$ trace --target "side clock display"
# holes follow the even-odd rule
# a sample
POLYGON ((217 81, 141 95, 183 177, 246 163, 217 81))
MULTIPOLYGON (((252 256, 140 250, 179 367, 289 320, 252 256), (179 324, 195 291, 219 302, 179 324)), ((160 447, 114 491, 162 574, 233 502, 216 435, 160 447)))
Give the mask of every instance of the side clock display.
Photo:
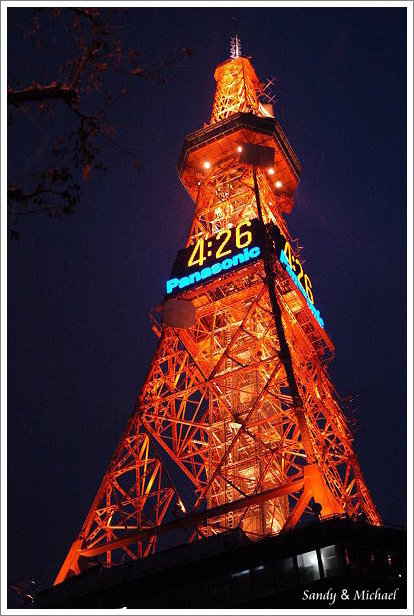
POLYGON ((304 271, 301 261, 295 254, 289 242, 281 233, 277 226, 273 226, 273 238, 280 263, 283 265, 297 287, 305 298, 309 308, 321 327, 324 328, 324 322, 314 304, 314 299, 312 285, 310 278, 304 271))
POLYGON ((307 296, 313 305, 314 301, 312 290, 312 285, 309 277, 304 271, 302 265, 300 261, 295 255, 292 250, 290 243, 287 240, 283 250, 285 254, 291 268, 296 275, 299 282, 305 290, 307 296))

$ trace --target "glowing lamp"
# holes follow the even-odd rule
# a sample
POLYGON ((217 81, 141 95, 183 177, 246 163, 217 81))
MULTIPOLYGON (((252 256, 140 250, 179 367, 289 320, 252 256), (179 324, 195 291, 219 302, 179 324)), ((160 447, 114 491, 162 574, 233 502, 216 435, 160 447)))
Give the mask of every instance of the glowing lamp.
POLYGON ((276 188, 281 188, 282 186, 282 182, 279 180, 277 180, 275 184, 276 188))
POLYGON ((237 148, 237 152, 241 153, 243 150, 242 146, 239 145, 237 148))
POLYGON ((212 164, 208 161, 205 161, 203 165, 205 169, 210 169, 211 165, 212 164))
POLYGON ((273 168, 271 166, 268 170, 269 175, 273 175, 275 172, 273 168))

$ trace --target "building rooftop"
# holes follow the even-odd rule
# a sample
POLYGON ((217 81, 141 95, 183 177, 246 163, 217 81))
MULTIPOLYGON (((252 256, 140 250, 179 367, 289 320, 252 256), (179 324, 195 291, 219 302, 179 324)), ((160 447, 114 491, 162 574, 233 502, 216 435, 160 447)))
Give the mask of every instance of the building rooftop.
POLYGON ((397 587, 400 594, 392 605, 380 603, 383 607, 401 607, 405 600, 406 556, 406 532, 397 528, 373 526, 363 521, 355 522, 345 517, 334 517, 327 520, 301 526, 255 541, 249 540, 242 530, 237 529, 164 551, 143 559, 108 568, 98 565, 37 595, 35 608, 51 608, 182 607, 281 606, 299 605, 304 590, 332 588, 346 584, 350 589, 358 588, 365 589, 381 587, 392 593, 397 587))

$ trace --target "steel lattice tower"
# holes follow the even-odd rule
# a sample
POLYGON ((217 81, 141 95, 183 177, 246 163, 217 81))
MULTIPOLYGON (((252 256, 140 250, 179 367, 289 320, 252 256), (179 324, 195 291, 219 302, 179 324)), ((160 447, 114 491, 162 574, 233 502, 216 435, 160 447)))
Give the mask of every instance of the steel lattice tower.
POLYGON ((240 43, 233 41, 232 58, 215 69, 217 85, 210 124, 186 138, 178 165, 179 177, 196 205, 185 251, 179 252, 163 305, 151 312, 152 327, 160 338, 142 390, 85 521, 62 566, 55 584, 101 561, 105 566, 147 556, 169 545, 189 542, 239 526, 252 539, 296 525, 305 515, 364 514, 371 524, 381 524, 352 447, 352 436, 326 368, 335 351, 314 302, 310 279, 303 271, 299 250, 290 236, 283 215, 290 213, 301 170, 297 159, 269 105, 262 102, 263 90, 249 59, 239 55, 240 43))

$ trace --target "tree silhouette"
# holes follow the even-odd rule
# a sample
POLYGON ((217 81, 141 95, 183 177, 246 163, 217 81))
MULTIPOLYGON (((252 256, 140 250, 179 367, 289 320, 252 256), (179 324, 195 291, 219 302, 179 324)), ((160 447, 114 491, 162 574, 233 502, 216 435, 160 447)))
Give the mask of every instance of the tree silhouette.
MULTIPOLYGON (((22 165, 15 165, 8 177, 8 218, 15 222, 19 216, 43 213, 50 217, 70 216, 80 200, 83 185, 95 171, 105 170, 105 151, 108 146, 117 148, 132 159, 132 163, 139 170, 140 160, 136 152, 116 138, 116 125, 111 114, 122 97, 137 94, 137 80, 153 80, 160 85, 166 83, 171 69, 192 56, 190 49, 171 50, 159 56, 156 61, 145 61, 138 49, 126 43, 125 30, 128 26, 130 17, 126 9, 108 8, 37 8, 33 9, 9 9, 9 33, 19 44, 12 54, 9 49, 9 80, 7 93, 9 132, 27 117, 50 136, 53 144, 37 166, 33 165, 28 173, 21 172, 22 165), (25 63, 20 75, 15 60, 24 57, 25 63), (43 74, 45 65, 55 73, 52 78, 43 74), (52 31, 60 45, 53 45, 50 36, 52 31)), ((24 142, 19 157, 23 160, 30 155, 24 142)), ((15 229, 10 229, 11 237, 19 237, 15 229)))

